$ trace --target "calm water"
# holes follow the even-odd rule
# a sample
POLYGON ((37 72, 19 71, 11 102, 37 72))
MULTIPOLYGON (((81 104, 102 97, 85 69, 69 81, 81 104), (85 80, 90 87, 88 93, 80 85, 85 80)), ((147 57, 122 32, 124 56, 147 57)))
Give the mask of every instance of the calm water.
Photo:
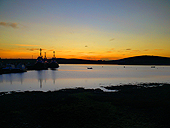
POLYGON ((98 88, 101 86, 105 86, 122 84, 148 82, 165 82, 170 83, 170 66, 156 66, 155 68, 151 68, 151 66, 125 66, 113 65, 68 65, 60 64, 60 65, 59 69, 55 70, 50 70, 34 71, 30 71, 23 73, 18 73, 6 74, 0 75, 0 92, 13 91, 28 91, 26 90, 33 91, 45 91, 52 90, 50 91, 57 90, 67 88, 81 87, 88 88, 98 88), (87 67, 93 67, 93 69, 87 69, 87 67))

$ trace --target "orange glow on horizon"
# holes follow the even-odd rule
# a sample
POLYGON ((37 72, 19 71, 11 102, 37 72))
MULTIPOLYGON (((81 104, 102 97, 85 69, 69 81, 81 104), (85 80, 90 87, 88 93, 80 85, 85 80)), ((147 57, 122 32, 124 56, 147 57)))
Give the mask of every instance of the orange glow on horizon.
MULTIPOLYGON (((116 60, 131 57, 135 56, 148 55, 161 56, 165 57, 169 57, 169 56, 168 52, 163 52, 166 50, 158 49, 154 49, 150 52, 155 54, 150 54, 147 49, 144 49, 142 53, 141 51, 143 50, 135 50, 129 49, 117 50, 112 48, 112 49, 105 51, 101 51, 99 52, 95 50, 92 52, 93 51, 77 50, 58 50, 58 51, 54 49, 46 49, 42 48, 42 56, 46 55, 43 53, 47 52, 46 53, 47 58, 49 59, 53 57, 53 51, 55 51, 55 57, 57 58, 76 59, 95 60, 116 60)), ((5 50, 5 49, 0 51, 0 58, 5 59, 3 58, 12 59, 12 58, 19 59, 17 58, 24 59, 37 59, 37 58, 40 54, 39 48, 16 48, 14 49, 9 49, 5 50)))
MULTIPOLYGON (((103 54, 97 55, 90 55, 86 54, 86 55, 79 54, 79 55, 74 54, 68 55, 70 54, 62 53, 63 52, 57 53, 56 51, 55 57, 58 58, 74 59, 78 59, 93 60, 115 60, 124 58, 127 56, 121 56, 119 55, 115 56, 111 55, 113 56, 101 55, 103 54)), ((0 51, 1 59, 20 59, 18 58, 23 59, 38 59, 36 58, 40 55, 39 54, 38 52, 32 52, 32 55, 31 53, 23 52, 14 52, 4 51, 0 51)), ((53 53, 51 52, 46 52, 47 55, 46 55, 48 59, 52 58, 53 57, 53 53)), ((44 52, 42 52, 42 56, 44 57, 44 52)))

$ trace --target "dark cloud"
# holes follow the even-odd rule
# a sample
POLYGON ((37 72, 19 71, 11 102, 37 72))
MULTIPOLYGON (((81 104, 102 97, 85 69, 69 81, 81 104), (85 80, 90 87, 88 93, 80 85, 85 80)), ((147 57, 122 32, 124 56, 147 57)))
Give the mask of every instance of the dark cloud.
POLYGON ((141 50, 134 50, 129 48, 125 50, 130 52, 129 53, 141 52, 139 51, 141 50))
POLYGON ((15 44, 13 45, 22 46, 38 46, 40 45, 36 45, 24 44, 15 44))
POLYGON ((58 52, 64 52, 62 51, 57 51, 53 49, 51 49, 47 51, 51 52, 55 51, 55 53, 58 52))
POLYGON ((164 49, 162 49, 155 49, 153 50, 160 51, 164 49))
POLYGON ((65 53, 68 53, 72 51, 70 51, 65 51, 65 53))
POLYGON ((3 26, 7 26, 7 23, 5 22, 0 22, 0 25, 3 26))
POLYGON ((112 48, 107 51, 105 52, 107 53, 111 53, 116 49, 112 48))
POLYGON ((116 40, 113 38, 108 41, 111 41, 116 40))
POLYGON ((0 51, 10 51, 12 50, 0 49, 0 51))
POLYGON ((146 51, 150 51, 147 49, 143 50, 146 51))
POLYGON ((41 50, 39 48, 28 48, 26 49, 30 51, 41 50))
POLYGON ((51 50, 47 50, 50 51, 54 51, 52 48, 51 50))
POLYGON ((16 23, 12 23, 4 22, 0 22, 0 26, 1 26, 7 27, 18 28, 18 24, 16 23))
POLYGON ((140 50, 133 50, 133 52, 140 52, 140 50))
MULTIPOLYGON (((34 51, 39 51, 40 49, 40 48, 28 48, 25 50, 34 51)), ((45 50, 47 49, 42 49, 42 47, 41 50, 45 50)))
POLYGON ((76 55, 67 55, 72 58, 76 58, 76 55))
POLYGON ((17 28, 17 25, 19 24, 15 23, 10 23, 9 26, 11 26, 13 28, 17 28))
POLYGON ((112 51, 107 51, 107 53, 112 53, 112 51))

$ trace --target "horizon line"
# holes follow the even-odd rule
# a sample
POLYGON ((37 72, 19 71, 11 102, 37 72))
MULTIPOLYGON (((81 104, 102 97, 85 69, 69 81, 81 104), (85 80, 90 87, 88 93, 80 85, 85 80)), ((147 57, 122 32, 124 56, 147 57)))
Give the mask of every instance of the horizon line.
MULTIPOLYGON (((88 59, 74 58, 55 58, 58 59, 72 59, 83 60, 96 61, 111 61, 114 59, 88 59)), ((119 59, 115 59, 115 60, 119 60, 129 58, 137 57, 144 56, 157 57, 170 58, 170 57, 161 56, 149 55, 141 55, 139 56, 135 56, 127 57, 119 59)), ((1 58, 0 56, 0 59, 38 59, 36 58, 1 58)), ((46 58, 49 59, 53 59, 51 58, 46 58)))

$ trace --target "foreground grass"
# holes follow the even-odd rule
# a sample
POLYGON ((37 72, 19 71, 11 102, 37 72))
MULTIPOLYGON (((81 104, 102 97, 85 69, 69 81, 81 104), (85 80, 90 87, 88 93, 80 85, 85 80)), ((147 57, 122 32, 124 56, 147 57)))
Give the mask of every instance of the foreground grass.
MULTIPOLYGON (((74 89, 69 89, 52 92, 23 92, 1 95, 4 93, 1 93, 0 100, 0 123, 1 127, 9 127, 13 128, 17 127, 22 128, 26 127, 35 128, 57 127, 61 127, 88 128, 101 128, 99 127, 112 128, 116 127, 129 128, 133 127, 139 128, 143 128, 168 127, 170 124, 169 120, 170 110, 169 111, 170 103, 170 84, 163 84, 165 85, 152 88, 139 87, 134 85, 119 86, 113 87, 106 87, 109 89, 116 89, 121 91, 114 93, 107 93, 102 91, 98 89, 94 90, 92 89, 88 90, 82 88, 74 89)), ((156 83, 153 84, 157 85, 156 83)))

